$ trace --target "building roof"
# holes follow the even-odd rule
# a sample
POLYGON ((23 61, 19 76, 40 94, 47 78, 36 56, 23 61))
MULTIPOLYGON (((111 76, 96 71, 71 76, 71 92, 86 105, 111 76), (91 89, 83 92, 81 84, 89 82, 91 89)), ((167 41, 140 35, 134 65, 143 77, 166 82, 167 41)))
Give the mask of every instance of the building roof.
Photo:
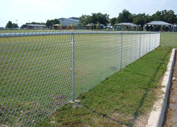
POLYGON ((167 26, 172 25, 170 26, 174 25, 163 21, 152 21, 152 22, 145 24, 148 25, 163 25, 167 26))
POLYGON ((69 19, 79 20, 79 18, 77 17, 70 17, 69 19))
POLYGON ((67 20, 79 22, 80 21, 75 19, 69 18, 60 18, 57 20, 61 20, 66 19, 67 20))
POLYGON ((55 24, 52 26, 60 26, 60 24, 55 24))
POLYGON ((119 23, 114 25, 122 26, 120 25, 131 26, 138 26, 135 24, 127 22, 129 23, 122 22, 124 23, 119 23))
POLYGON ((27 24, 28 26, 32 26, 41 27, 46 25, 40 24, 27 24))
MULTIPOLYGON (((95 24, 91 23, 91 24, 84 25, 87 26, 94 26, 98 24, 95 24)), ((99 24, 99 26, 105 26, 103 24, 99 24)))

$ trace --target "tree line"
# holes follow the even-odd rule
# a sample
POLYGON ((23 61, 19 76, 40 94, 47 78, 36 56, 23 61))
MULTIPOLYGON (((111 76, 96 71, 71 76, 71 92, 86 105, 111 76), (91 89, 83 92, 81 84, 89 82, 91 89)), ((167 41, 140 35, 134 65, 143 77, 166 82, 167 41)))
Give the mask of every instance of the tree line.
POLYGON ((144 14, 146 13, 133 14, 128 11, 129 10, 124 9, 121 13, 120 12, 118 17, 111 18, 110 21, 112 26, 113 26, 117 23, 125 22, 129 22, 139 25, 141 25, 142 28, 146 23, 153 21, 163 21, 173 24, 175 24, 173 23, 177 24, 177 16, 174 12, 173 10, 168 10, 168 11, 166 10, 158 11, 152 15, 144 14))
POLYGON ((147 23, 153 21, 164 21, 172 24, 176 23, 177 25, 177 16, 174 12, 173 10, 166 10, 158 11, 152 15, 147 14, 143 13, 135 14, 130 13, 128 10, 124 9, 123 11, 119 13, 118 17, 109 18, 109 15, 107 14, 97 13, 93 13, 90 15, 83 15, 79 17, 79 25, 84 26, 91 23, 96 24, 98 21, 100 24, 104 24, 106 27, 108 23, 111 23, 112 26, 115 26, 115 24, 124 22, 128 22, 136 24, 141 26, 142 27, 147 23))
POLYGON ((18 24, 14 23, 13 23, 10 21, 8 21, 7 25, 6 23, 6 28, 18 28, 19 27, 18 24))
MULTIPOLYGON (((107 14, 97 13, 93 13, 90 15, 81 15, 79 18, 79 22, 78 26, 85 27, 85 25, 92 23, 95 24, 102 24, 105 26, 107 26, 108 23, 111 23, 112 26, 115 26, 115 24, 124 22, 128 22, 136 24, 141 26, 141 29, 147 23, 153 21, 164 21, 173 24, 177 24, 177 16, 173 10, 166 10, 158 11, 152 15, 147 14, 143 13, 135 14, 130 13, 128 10, 124 9, 123 11, 119 13, 118 17, 109 18, 109 15, 107 14)), ((59 20, 58 19, 54 19, 50 20, 48 19, 46 22, 46 27, 51 28, 53 24, 60 24, 59 20)), ((18 28, 18 25, 9 21, 6 26, 6 28, 18 28)), ((29 23, 28 23, 21 25, 21 28, 25 28, 27 27, 29 23)), ((31 24, 40 24, 42 23, 31 22, 33 23, 31 24)))
POLYGON ((90 15, 83 15, 79 17, 79 24, 78 25, 83 27, 88 24, 93 23, 94 24, 98 24, 96 23, 102 24, 106 26, 107 26, 107 25, 109 22, 109 15, 107 14, 97 13, 93 13, 90 15))

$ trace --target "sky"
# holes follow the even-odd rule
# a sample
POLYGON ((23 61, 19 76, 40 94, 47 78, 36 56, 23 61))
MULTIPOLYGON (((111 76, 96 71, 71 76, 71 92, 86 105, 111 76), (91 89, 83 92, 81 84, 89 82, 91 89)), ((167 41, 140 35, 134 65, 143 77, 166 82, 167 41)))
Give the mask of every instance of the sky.
POLYGON ((165 9, 168 10, 173 10, 177 15, 177 0, 86 0, 88 1, 82 0, 0 0, 0 27, 5 27, 8 21, 12 21, 12 23, 16 23, 20 26, 23 24, 31 22, 46 22, 49 18, 49 20, 57 18, 79 17, 84 14, 89 15, 93 13, 97 13, 99 12, 103 14, 108 14, 109 18, 118 17, 119 13, 120 13, 125 9, 129 11, 130 13, 134 14, 145 13, 151 15, 157 12, 157 11, 161 11, 165 9))

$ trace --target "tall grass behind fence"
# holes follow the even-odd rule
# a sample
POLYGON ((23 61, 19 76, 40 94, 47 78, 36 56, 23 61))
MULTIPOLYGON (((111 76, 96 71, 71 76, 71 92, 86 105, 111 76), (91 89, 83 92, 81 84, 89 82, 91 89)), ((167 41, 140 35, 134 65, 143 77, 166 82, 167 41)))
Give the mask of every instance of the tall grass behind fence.
POLYGON ((100 32, 77 31, 73 32, 55 32, 9 33, 0 34, 0 125, 17 126, 32 126, 43 119, 50 114, 54 112, 59 108, 67 103, 71 100, 74 101, 79 95, 91 89, 104 80, 128 65, 142 56, 158 47, 160 43, 160 33, 138 32, 100 32))

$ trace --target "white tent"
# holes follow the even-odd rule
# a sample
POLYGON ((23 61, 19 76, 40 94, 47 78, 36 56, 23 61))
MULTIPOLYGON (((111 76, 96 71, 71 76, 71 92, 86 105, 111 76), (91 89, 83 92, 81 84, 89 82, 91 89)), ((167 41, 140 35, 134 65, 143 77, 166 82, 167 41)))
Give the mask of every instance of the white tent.
POLYGON ((150 22, 144 25, 144 29, 145 31, 145 27, 148 26, 164 26, 169 28, 173 28, 174 30, 173 26, 174 25, 163 21, 153 21, 151 22, 150 22))
POLYGON ((174 25, 163 21, 152 21, 152 22, 145 24, 148 25, 161 25, 168 26, 172 26, 174 25))
POLYGON ((122 29, 122 25, 124 29, 124 26, 128 26, 129 29, 137 28, 136 29, 138 28, 139 29, 138 27, 140 26, 132 23, 126 22, 122 22, 124 23, 119 23, 114 25, 117 26, 117 30, 121 30, 122 29))
POLYGON ((119 23, 114 25, 121 26, 121 25, 128 26, 138 26, 136 24, 130 23, 119 23))

